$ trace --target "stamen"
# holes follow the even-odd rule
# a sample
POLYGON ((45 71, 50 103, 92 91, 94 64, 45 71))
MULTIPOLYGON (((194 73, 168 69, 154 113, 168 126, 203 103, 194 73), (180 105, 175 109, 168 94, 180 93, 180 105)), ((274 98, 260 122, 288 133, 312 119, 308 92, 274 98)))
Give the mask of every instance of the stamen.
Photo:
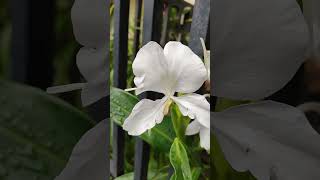
POLYGON ((207 51, 205 43, 203 38, 200 38, 200 39, 204 53, 207 51))
POLYGON ((72 84, 65 85, 50 87, 46 89, 47 93, 52 94, 67 92, 77 90, 84 88, 82 87, 87 83, 74 83, 72 84))
POLYGON ((170 105, 171 105, 173 101, 169 98, 165 103, 165 108, 164 106, 163 114, 166 115, 169 113, 170 105))
POLYGON ((123 90, 127 92, 137 90, 139 88, 136 87, 134 88, 130 88, 123 90))

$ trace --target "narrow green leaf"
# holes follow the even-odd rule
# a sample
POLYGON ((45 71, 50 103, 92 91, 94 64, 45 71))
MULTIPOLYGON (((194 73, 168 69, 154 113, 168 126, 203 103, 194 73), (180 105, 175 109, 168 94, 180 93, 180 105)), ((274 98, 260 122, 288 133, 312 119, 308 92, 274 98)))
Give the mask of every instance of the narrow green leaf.
MULTIPOLYGON (((122 125, 125 119, 130 115, 131 111, 135 105, 139 102, 139 99, 135 96, 120 89, 114 88, 112 86, 111 91, 110 98, 110 114, 111 120, 120 125, 122 125)), ((173 142, 175 135, 172 123, 170 118, 166 116, 162 122, 154 127, 150 131, 143 134, 140 137, 148 143, 153 147, 159 150, 165 152, 169 152, 170 146, 173 142)))
MULTIPOLYGON (((157 170, 152 169, 150 170, 148 170, 148 179, 153 180, 167 180, 168 174, 169 173, 159 172, 155 171, 157 170)), ((134 172, 130 172, 128 173, 127 173, 116 178, 113 180, 133 180, 134 178, 134 172)))
POLYGON ((197 167, 199 168, 196 168, 192 169, 192 180, 198 180, 200 176, 201 172, 201 168, 197 167))
POLYGON ((190 120, 189 118, 182 115, 177 105, 176 104, 172 104, 171 107, 171 118, 174 129, 177 137, 184 141, 185 137, 185 131, 187 127, 188 123, 189 125, 190 120))
POLYGON ((174 169, 174 180, 192 180, 192 176, 191 169, 189 164, 189 160, 186 149, 185 148, 181 141, 177 138, 176 138, 173 143, 171 147, 169 157, 170 157, 170 161, 174 169))

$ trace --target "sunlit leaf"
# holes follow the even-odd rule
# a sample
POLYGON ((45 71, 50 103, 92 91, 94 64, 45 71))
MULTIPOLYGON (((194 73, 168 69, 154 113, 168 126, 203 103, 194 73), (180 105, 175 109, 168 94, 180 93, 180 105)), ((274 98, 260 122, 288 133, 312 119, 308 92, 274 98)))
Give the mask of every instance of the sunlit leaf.
POLYGON ((189 164, 189 160, 186 149, 185 148, 181 141, 177 138, 176 138, 173 143, 170 150, 170 155, 169 155, 171 163, 174 168, 174 172, 175 170, 173 177, 170 179, 177 180, 192 180, 192 176, 191 169, 189 164))

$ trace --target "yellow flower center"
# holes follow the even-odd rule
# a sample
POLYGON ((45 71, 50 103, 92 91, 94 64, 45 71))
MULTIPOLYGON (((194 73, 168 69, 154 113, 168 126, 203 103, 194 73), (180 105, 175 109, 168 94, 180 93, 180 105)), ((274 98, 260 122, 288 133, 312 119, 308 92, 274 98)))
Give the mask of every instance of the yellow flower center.
POLYGON ((170 97, 165 103, 165 106, 163 112, 164 115, 167 115, 169 112, 170 105, 171 105, 173 101, 172 101, 170 97))

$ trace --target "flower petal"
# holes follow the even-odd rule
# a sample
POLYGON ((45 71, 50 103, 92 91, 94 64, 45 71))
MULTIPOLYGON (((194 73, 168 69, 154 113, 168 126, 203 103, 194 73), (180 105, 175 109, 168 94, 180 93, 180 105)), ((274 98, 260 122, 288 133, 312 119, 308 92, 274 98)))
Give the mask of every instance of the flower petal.
POLYGON ((84 135, 75 146, 70 157, 68 162, 66 166, 59 176, 56 177, 55 180, 78 180, 99 179, 104 179, 107 177, 107 173, 106 169, 108 165, 108 154, 106 141, 107 133, 107 120, 104 120, 98 124, 84 135))
POLYGON ((308 41, 308 31, 306 23, 296 0, 270 0, 266 1, 262 0, 245 0, 241 1, 235 0, 218 0, 213 7, 213 31, 212 31, 214 55, 212 59, 212 80, 211 87, 215 96, 224 97, 235 99, 261 99, 268 96, 282 88, 293 76, 305 58, 308 41))
POLYGON ((207 78, 207 72, 205 67, 201 59, 188 47, 179 42, 170 41, 166 44, 164 48, 164 54, 166 58, 168 66, 168 70, 170 78, 174 80, 171 84, 171 87, 174 88, 175 92, 190 93, 194 92, 199 89, 207 78))
POLYGON ((197 121, 195 120, 193 120, 188 126, 186 130, 186 133, 184 134, 189 135, 193 135, 199 133, 200 131, 201 124, 197 121))
POLYGON ((209 128, 210 128, 210 105, 204 96, 196 94, 192 93, 194 94, 189 94, 178 97, 171 97, 178 106, 181 112, 184 116, 188 116, 192 119, 199 122, 202 126, 209 128))
POLYGON ((200 146, 208 151, 210 150, 210 129, 203 126, 202 126, 200 130, 200 146))
POLYGON ((135 75, 134 82, 137 88, 136 95, 146 91, 153 91, 162 93, 166 93, 166 87, 168 87, 168 82, 169 82, 167 70, 167 66, 162 47, 155 42, 151 41, 141 48, 137 54, 137 55, 133 62, 132 67, 134 75, 135 75))
POLYGON ((234 107, 218 113, 211 113, 212 123, 212 130, 216 136, 227 160, 237 171, 245 171, 249 170, 257 179, 268 180, 272 177, 276 179, 287 180, 316 179, 320 179, 320 137, 310 125, 302 112, 295 108, 287 105, 270 101, 266 101, 234 107))
POLYGON ((107 12, 109 11, 107 8, 107 1, 101 0, 75 0, 71 12, 71 16, 73 27, 74 34, 77 41, 84 46, 91 47, 100 47, 106 44, 106 40, 108 27, 106 23, 107 23, 107 12))
POLYGON ((166 96, 161 99, 160 99, 153 101, 149 99, 144 99, 137 103, 133 109, 131 113, 124 122, 123 127, 124 130, 128 131, 129 136, 130 135, 137 136, 152 128, 157 124, 161 123, 165 114, 163 112, 165 107, 165 103, 168 98, 166 96))

